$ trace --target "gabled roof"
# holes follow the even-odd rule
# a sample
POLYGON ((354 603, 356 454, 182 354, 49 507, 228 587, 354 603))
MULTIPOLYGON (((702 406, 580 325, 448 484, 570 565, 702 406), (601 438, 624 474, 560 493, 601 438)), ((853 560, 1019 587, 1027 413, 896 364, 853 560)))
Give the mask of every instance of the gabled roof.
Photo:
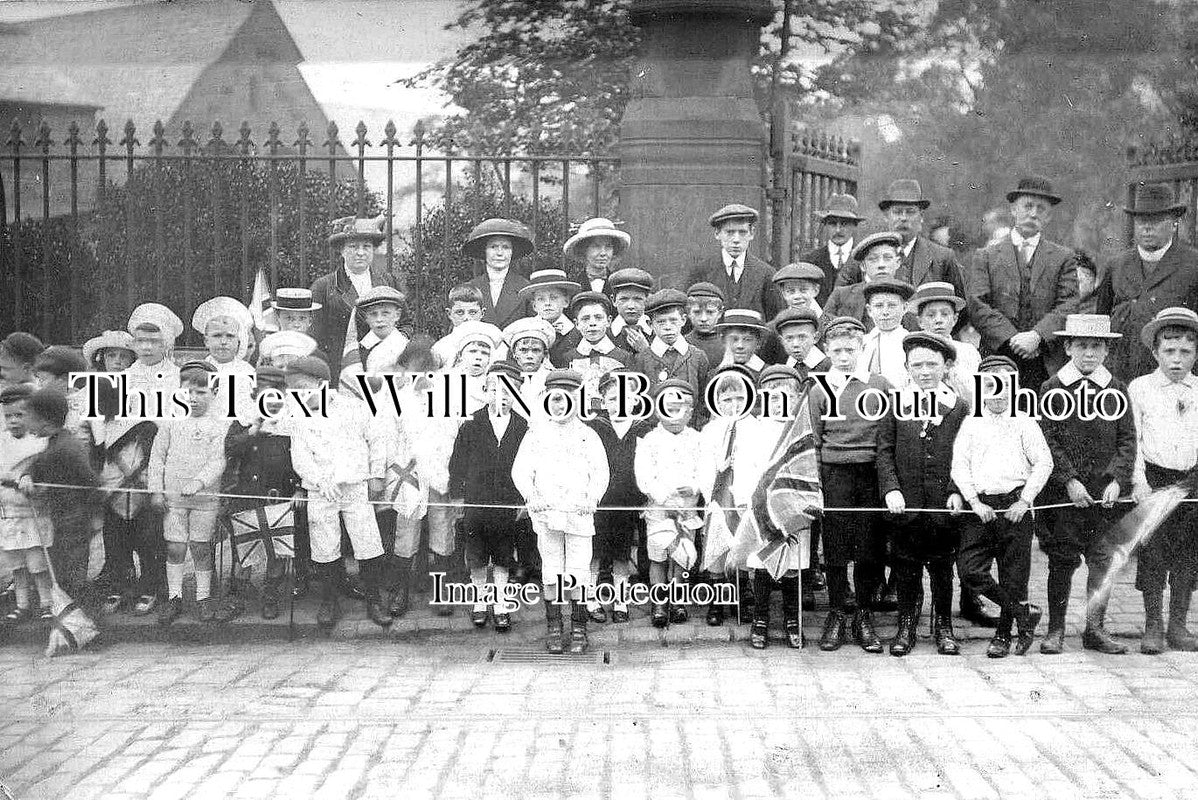
POLYGON ((112 127, 131 117, 141 126, 171 117, 204 69, 220 59, 295 65, 303 57, 270 1, 242 2, 238 0, 197 0, 177 3, 156 2, 0 25, 0 99, 46 103, 96 105, 112 127))

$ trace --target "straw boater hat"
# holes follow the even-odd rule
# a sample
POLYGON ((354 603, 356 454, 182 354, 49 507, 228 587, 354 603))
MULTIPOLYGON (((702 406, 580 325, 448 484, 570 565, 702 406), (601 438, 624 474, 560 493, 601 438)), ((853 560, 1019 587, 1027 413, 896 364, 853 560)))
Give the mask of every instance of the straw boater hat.
POLYGON ((556 339, 556 332, 551 324, 539 317, 534 316, 521 318, 508 325, 503 331, 503 341, 512 349, 519 340, 527 338, 535 338, 542 342, 547 350, 552 347, 556 339))
POLYGON ((192 328, 204 335, 208 326, 212 320, 221 317, 229 317, 236 321, 241 331, 245 332, 253 327, 253 318, 248 308, 233 298, 225 296, 217 296, 206 301, 196 308, 192 320, 192 328))
POLYGON ((165 306, 157 303, 143 303, 134 309, 128 322, 127 329, 133 335, 138 327, 144 325, 152 325, 163 334, 168 345, 173 343, 184 332, 184 326, 181 320, 175 313, 165 306))
POLYGON ((899 249, 902 245, 902 238, 897 232, 884 231, 874 233, 865 237, 854 246, 851 255, 853 259, 859 261, 863 260, 868 251, 881 244, 889 244, 899 249))
POLYGON ((350 240, 364 240, 369 241, 376 246, 384 241, 385 235, 383 227, 386 218, 383 214, 378 217, 372 218, 343 217, 333 220, 330 227, 329 243, 336 246, 350 240))
POLYGON ((1027 195, 1041 198, 1047 201, 1052 205, 1056 205, 1061 202, 1061 197, 1056 194, 1050 181, 1044 177, 1033 176, 1021 178, 1015 187, 1005 195, 1008 203, 1014 202, 1020 196, 1027 195))
POLYGON ((558 289, 564 292, 570 297, 582 287, 576 282, 568 280, 566 273, 562 270, 552 268, 535 271, 529 276, 529 283, 518 290, 517 295, 522 300, 530 299, 536 291, 543 289, 558 289))
POLYGON ((896 204, 913 205, 925 210, 931 205, 931 201, 923 196, 922 189, 919 181, 912 179, 897 179, 890 184, 884 197, 878 201, 878 208, 884 211, 889 207, 896 204))
POLYGON ((785 266, 777 270, 772 277, 772 282, 779 285, 783 282, 789 280, 802 280, 820 283, 824 280, 825 274, 821 268, 808 262, 797 262, 785 266))
POLYGON ((765 333, 769 330, 763 322, 762 316, 759 312, 749 309, 727 309, 720 320, 716 325, 716 329, 746 328, 755 330, 761 333, 765 333))
POLYGON ((911 302, 917 313, 929 302, 945 302, 950 303, 958 313, 965 307, 967 301, 955 294, 955 287, 949 282, 929 281, 919 285, 911 298, 911 302))
POLYGON ((125 331, 106 330, 100 335, 88 340, 82 348, 84 358, 90 364, 102 367, 103 350, 111 349, 122 349, 133 352, 133 338, 131 334, 125 331))
POLYGON ((856 222, 864 221, 864 217, 860 216, 858 212, 859 208, 857 198, 850 194, 834 193, 828 196, 826 206, 817 213, 823 223, 830 219, 841 219, 856 222))
POLYGON ((1117 339, 1122 338, 1122 334, 1111 332, 1111 320, 1109 316, 1096 314, 1069 314, 1066 318, 1064 330, 1053 331, 1055 337, 1117 339))
POLYGON ((757 210, 745 205, 733 203, 721 208, 709 217, 709 224, 714 228, 718 228, 726 222, 737 220, 745 220, 751 223, 756 223, 760 217, 757 210))
POLYGON ((462 248, 463 255, 485 261, 486 240, 493 236, 501 236, 509 238, 512 243, 512 259, 516 260, 533 252, 534 246, 532 234, 525 225, 515 220, 500 218, 490 218, 481 222, 471 230, 462 248))
POLYGON ((616 228, 614 223, 610 220, 605 218, 593 218, 582 222, 576 233, 567 240, 563 246, 563 252, 567 255, 582 259, 586 245, 591 240, 601 238, 609 238, 612 242, 617 256, 624 252, 630 244, 630 235, 616 228))
POLYGON ((276 293, 276 297, 272 302, 272 306, 275 310, 298 311, 315 311, 321 308, 322 304, 313 302, 312 290, 305 288, 279 288, 276 293))
POLYGON ((1132 207, 1124 206, 1124 211, 1131 216, 1164 215, 1171 215, 1179 217, 1185 214, 1187 209, 1185 204, 1176 202, 1172 187, 1166 184, 1141 184, 1137 187, 1132 207))
POLYGON ((903 352, 908 353, 916 347, 925 347, 941 353, 948 360, 956 360, 956 347, 950 340, 941 335, 924 331, 915 331, 905 335, 902 342, 903 352))
POLYGON ((1150 349, 1154 347, 1156 336, 1161 329, 1172 326, 1186 328, 1198 332, 1198 315, 1193 310, 1183 307, 1171 307, 1162 310, 1148 323, 1144 327, 1141 332, 1141 342, 1150 349))

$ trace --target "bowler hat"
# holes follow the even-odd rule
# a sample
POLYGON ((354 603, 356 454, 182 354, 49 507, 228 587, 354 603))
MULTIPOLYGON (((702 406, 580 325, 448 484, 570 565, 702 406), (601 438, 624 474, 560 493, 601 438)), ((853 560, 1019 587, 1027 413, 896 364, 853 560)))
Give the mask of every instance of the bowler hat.
POLYGON ((720 321, 716 324, 715 328, 746 328, 755 330, 759 332, 765 332, 769 330, 763 322, 762 316, 759 312, 749 309, 728 309, 724 313, 720 321))
POLYGON ((913 205, 923 209, 929 208, 931 201, 923 197, 921 185, 918 180, 910 179, 898 179, 891 182, 884 197, 878 201, 878 208, 884 211, 889 207, 896 204, 913 205))
POLYGON ((1028 195, 1045 199, 1053 206, 1061 202, 1061 197, 1056 194, 1050 181, 1046 178, 1038 176, 1022 177, 1018 182, 1016 187, 1006 194, 1007 202, 1014 202, 1017 197, 1024 195, 1028 195))
POLYGON ((787 280, 804 280, 822 283, 825 277, 824 271, 816 265, 806 262, 796 262, 782 267, 775 272, 771 279, 777 285, 787 280))
POLYGON ((1154 348, 1157 333, 1165 327, 1182 327, 1198 332, 1198 315, 1193 310, 1183 307, 1171 307, 1162 310, 1149 322, 1145 325, 1141 332, 1141 342, 1150 349, 1154 348))
POLYGON ((551 268, 535 271, 529 276, 529 283, 517 291, 517 295, 522 300, 530 299, 536 291, 549 288, 562 290, 569 297, 580 289, 580 285, 576 282, 568 280, 566 273, 562 270, 551 268))
POLYGON ((897 248, 902 247, 902 238, 898 233, 889 231, 883 231, 881 232, 876 232, 865 237, 854 246, 851 255, 855 260, 863 260, 868 251, 881 244, 889 244, 897 248))
POLYGON ((818 330, 819 324, 819 317, 812 308, 788 308, 781 311, 769 325, 777 335, 781 335, 782 331, 789 326, 799 324, 810 324, 818 330))
POLYGON ((1137 186, 1132 206, 1123 208, 1126 213, 1133 216, 1160 215, 1172 215, 1178 217, 1182 216, 1187 209, 1185 204, 1177 202, 1172 187, 1166 184, 1141 184, 1137 186))
POLYGON ((714 228, 720 228, 724 223, 736 220, 745 220, 751 223, 756 223, 760 217, 757 210, 742 204, 734 203, 722 207, 709 217, 709 224, 714 228))
POLYGON ((382 229, 385 221, 385 216, 381 215, 374 218, 361 218, 350 216, 335 219, 331 222, 328 242, 333 245, 339 245, 350 240, 366 240, 377 246, 385 239, 385 234, 382 229))
POLYGON ((909 353, 914 347, 925 347, 941 353, 948 360, 956 360, 956 349, 954 345, 948 338, 938 334, 924 331, 915 331, 905 335, 902 341, 902 346, 905 353, 909 353))
POLYGON ((857 222, 863 221, 865 218, 859 215, 858 210, 859 206, 856 197, 850 194, 832 193, 827 199, 826 206, 817 213, 822 222, 831 219, 842 219, 857 222))
POLYGON ((1055 331, 1053 336, 1064 337, 1114 339, 1122 338, 1122 334, 1111 332, 1111 320, 1108 315, 1092 314, 1069 314, 1066 318, 1064 330, 1055 331))
POLYGON ((916 289, 909 283, 889 277, 883 277, 865 283, 863 290, 863 295, 867 302, 874 294, 885 293, 897 294, 904 300, 910 299, 916 289))
POLYGON ((919 285, 910 299, 917 313, 921 310, 924 305, 931 302, 945 302, 950 303, 958 313, 965 307, 966 301, 955 293, 955 288, 951 283, 938 281, 930 281, 919 285))
POLYGON ((596 217, 585 221, 580 224, 576 233, 569 238, 563 245, 563 252, 567 255, 572 255, 581 259, 587 243, 591 240, 599 238, 608 238, 613 242, 616 256, 620 254, 630 245, 630 237, 628 233, 618 229, 612 221, 606 218, 596 217))
POLYGON ((666 288, 649 295, 645 305, 645 313, 651 317, 655 312, 676 308, 685 308, 688 300, 687 295, 678 289, 666 288))
POLYGON ((531 253, 534 248, 532 234, 525 225, 515 220, 500 218, 490 218, 481 222, 471 230, 462 248, 463 255, 485 261, 486 240, 493 236, 501 236, 509 238, 513 244, 512 260, 518 259, 531 253))

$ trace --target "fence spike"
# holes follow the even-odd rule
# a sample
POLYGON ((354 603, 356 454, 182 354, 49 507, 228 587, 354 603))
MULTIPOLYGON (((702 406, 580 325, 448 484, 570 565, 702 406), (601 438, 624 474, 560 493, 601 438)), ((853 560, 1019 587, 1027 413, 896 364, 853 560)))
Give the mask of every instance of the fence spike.
POLYGON ((48 121, 42 118, 37 130, 37 135, 34 144, 42 150, 43 154, 48 154, 51 146, 53 142, 50 137, 51 131, 48 121))
POLYGON ((396 136, 397 128, 393 120, 389 119, 384 127, 385 138, 381 140, 380 144, 387 147, 389 151, 400 144, 396 136))
POLYGON ((165 137, 165 128, 163 123, 160 119, 155 122, 153 129, 153 136, 148 144, 154 149, 155 155, 161 155, 168 143, 165 137))
POLYGON ((124 136, 118 144, 125 146, 129 153, 131 154, 135 146, 140 146, 140 142, 136 137, 136 126, 131 118, 127 120, 124 129, 124 136))
POLYGON ((330 121, 327 130, 327 138, 322 145, 328 148, 331 155, 335 155, 337 150, 341 145, 338 135, 339 131, 338 127, 335 122, 330 121))
POLYGON ((352 144, 358 149, 360 154, 367 146, 371 146, 371 142, 365 138, 368 131, 367 127, 363 121, 360 119, 355 129, 356 137, 352 144))
POLYGON ((312 141, 310 138, 310 129, 306 121, 301 121, 298 127, 297 132, 298 137, 294 144, 298 149, 301 155, 305 154, 308 147, 312 146, 312 141))
POLYGON ((426 127, 423 119, 418 119, 412 129, 414 140, 410 143, 418 147, 423 145, 423 141, 426 135, 426 127))
POLYGON ((272 121, 268 127, 268 136, 266 144, 271 155, 276 155, 282 144, 280 137, 281 129, 276 121, 272 121))
POLYGON ((247 120, 243 120, 239 129, 239 137, 237 143, 237 147, 243 155, 248 155, 253 147, 254 144, 250 137, 252 133, 250 126, 247 120))
POLYGON ((185 155, 190 155, 193 149, 198 148, 199 144, 194 135, 195 131, 193 123, 189 120, 185 120, 182 127, 182 139, 178 142, 178 146, 183 149, 185 155))
POLYGON ((82 142, 79 136, 80 130, 79 124, 76 120, 72 120, 68 126, 68 134, 63 143, 69 146, 73 156, 78 147, 82 142))
POLYGON ((93 141, 93 144, 98 146, 101 155, 105 152, 107 145, 112 143, 111 139, 107 136, 108 130, 108 125, 104 119, 100 119, 96 126, 96 137, 93 141))

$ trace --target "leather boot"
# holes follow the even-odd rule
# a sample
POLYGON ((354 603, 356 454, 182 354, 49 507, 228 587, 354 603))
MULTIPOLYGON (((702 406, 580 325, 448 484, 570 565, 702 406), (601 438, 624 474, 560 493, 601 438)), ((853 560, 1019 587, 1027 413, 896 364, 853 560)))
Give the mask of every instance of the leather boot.
POLYGON ((560 654, 564 651, 562 639, 563 630, 562 607, 556 603, 543 600, 546 610, 547 630, 546 648, 549 653, 560 654))
POLYGON ((774 583, 773 579, 765 569, 755 569, 750 574, 750 581, 753 600, 753 614, 752 618, 754 622, 761 621, 767 628, 769 623, 771 593, 774 583))
POLYGON ((1105 615, 1107 606, 1105 602, 1092 601, 1089 605, 1088 610, 1086 624, 1082 637, 1082 644, 1084 649, 1092 650, 1106 654, 1125 654, 1129 651, 1126 645, 1113 639, 1105 629, 1105 615))
POLYGON ((801 649, 805 643, 802 631, 801 613, 800 582, 798 576, 789 576, 781 579, 780 583, 782 594, 782 605, 784 621, 784 629, 786 634, 788 646, 795 649, 801 649))
POLYGON ((801 607, 803 611, 811 611, 815 610, 816 599, 815 595, 814 576, 817 570, 810 568, 802 571, 801 592, 801 607))
POLYGON ((960 655, 960 647, 952 627, 951 616, 937 614, 933 620, 933 634, 938 654, 943 655, 960 655))
POLYGON ((340 589, 340 578, 336 563, 329 564, 314 564, 314 571, 321 595, 321 604, 317 613, 317 625, 324 629, 329 629, 336 625, 340 617, 339 593, 340 589))
POLYGON ((1174 650, 1186 652, 1193 652, 1198 651, 1198 639, 1187 628, 1186 623, 1192 597, 1191 585, 1182 581, 1176 581, 1171 587, 1168 625, 1166 633, 1166 640, 1169 647, 1174 650))
MULTIPOLYGON (((454 580, 451 573, 452 569, 452 557, 442 556, 436 554, 430 553, 430 572, 441 572, 445 574, 444 582, 449 582, 454 580)), ((445 604, 434 606, 436 615, 442 617, 449 617, 453 616, 454 610, 454 605, 445 604)))
POLYGON ((1018 634, 1014 647, 1015 654, 1021 656, 1027 653, 1035 639, 1035 630, 1041 619, 1042 613, 1038 606, 1028 603, 1020 603, 1016 612, 1016 618, 1018 634))
POLYGON ((264 620, 275 620, 280 614, 279 600, 282 578, 278 576, 267 576, 263 583, 261 615, 264 620))
POLYGON ((1050 655, 1063 653, 1064 647, 1065 623, 1074 565, 1066 563, 1054 562, 1050 559, 1047 582, 1048 616, 1048 630, 1040 646, 1040 653, 1050 655))
POLYGON ((838 609, 832 609, 827 616, 819 642, 819 646, 822 651, 829 652, 838 650, 844 642, 846 637, 846 627, 847 619, 845 613, 838 609))
POLYGON ((864 651, 870 653, 882 653, 883 645, 874 628, 872 611, 868 609, 859 609, 854 616, 853 625, 854 638, 864 651))
POLYGON ((916 638, 917 617, 909 613, 899 614, 896 636, 889 646, 889 651, 892 656, 901 657, 909 654, 915 646, 916 638))
POLYGON ((1145 654, 1157 655, 1163 653, 1165 649, 1165 628, 1162 615, 1163 599, 1163 588, 1162 590, 1148 591, 1143 591, 1143 600, 1145 611, 1145 628, 1141 644, 1141 652, 1145 654))
POLYGON ((766 620, 754 619, 751 625, 750 632, 750 644, 753 649, 766 649, 768 645, 768 624, 766 620))
POLYGON ((884 612, 890 612, 894 611, 898 608, 896 586, 895 569, 890 569, 888 579, 880 586, 874 597, 872 605, 873 610, 884 612))
POLYGON ((393 620, 384 601, 383 592, 383 579, 384 555, 369 560, 359 562, 366 594, 366 615, 374 623, 382 627, 388 627, 392 624, 393 620))
POLYGON ((584 605, 575 600, 571 602, 571 626, 569 652, 576 655, 584 654, 588 647, 587 626, 589 615, 584 605))
POLYGON ((987 613, 979 597, 961 582, 960 589, 959 616, 977 626, 985 628, 997 628, 999 619, 987 613))
POLYGON ((388 612, 392 618, 399 618, 406 614, 410 606, 411 566, 412 559, 395 556, 392 556, 390 565, 390 590, 391 594, 388 612))
POLYGON ((721 604, 713 603, 709 605, 706 617, 706 624, 713 627, 722 626, 725 620, 725 607, 721 604))

